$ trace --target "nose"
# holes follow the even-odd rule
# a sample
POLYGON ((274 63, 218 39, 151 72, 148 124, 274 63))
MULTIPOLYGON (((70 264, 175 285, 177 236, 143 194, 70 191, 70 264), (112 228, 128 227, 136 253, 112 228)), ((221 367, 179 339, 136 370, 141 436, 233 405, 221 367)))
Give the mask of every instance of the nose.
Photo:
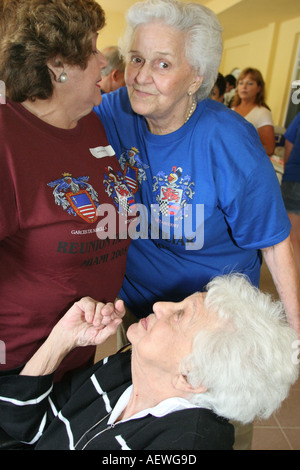
POLYGON ((153 306, 153 312, 158 320, 160 318, 164 315, 164 306, 165 302, 156 302, 153 306))
POLYGON ((152 80, 152 68, 150 64, 149 65, 146 61, 142 64, 141 64, 137 71, 137 73, 135 78, 138 83, 143 84, 141 83, 146 83, 152 80))
POLYGON ((172 312, 172 305, 174 305, 170 302, 165 302, 159 301, 161 302, 156 302, 153 306, 153 312, 158 319, 164 316, 170 315, 172 312))

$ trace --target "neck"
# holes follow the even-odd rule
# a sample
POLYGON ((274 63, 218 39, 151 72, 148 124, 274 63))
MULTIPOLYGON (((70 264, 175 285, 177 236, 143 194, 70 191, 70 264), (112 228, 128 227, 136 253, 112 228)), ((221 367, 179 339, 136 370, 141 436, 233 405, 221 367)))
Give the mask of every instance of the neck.
POLYGON ((255 107, 256 105, 255 101, 252 99, 246 100, 248 99, 244 99, 242 100, 241 101, 240 106, 246 109, 250 109, 255 107))
POLYGON ((147 123, 149 131, 153 134, 158 135, 166 135, 176 131, 184 125, 191 117, 195 111, 197 106, 197 102, 192 98, 189 102, 187 106, 182 113, 177 112, 177 108, 172 111, 174 112, 169 112, 166 117, 161 117, 157 118, 149 117, 145 116, 147 123))
POLYGON ((52 97, 46 100, 40 100, 38 99, 34 101, 28 100, 22 102, 22 105, 30 112, 43 121, 55 127, 63 129, 70 129, 75 128, 77 124, 77 120, 72 119, 68 114, 67 107, 63 107, 58 104, 54 97, 52 97))
POLYGON ((175 388, 172 383, 172 377, 164 372, 149 368, 141 367, 135 363, 134 358, 132 361, 132 373, 133 391, 128 404, 118 420, 127 419, 139 412, 157 405, 168 398, 181 396, 186 398, 186 396, 184 395, 175 388))

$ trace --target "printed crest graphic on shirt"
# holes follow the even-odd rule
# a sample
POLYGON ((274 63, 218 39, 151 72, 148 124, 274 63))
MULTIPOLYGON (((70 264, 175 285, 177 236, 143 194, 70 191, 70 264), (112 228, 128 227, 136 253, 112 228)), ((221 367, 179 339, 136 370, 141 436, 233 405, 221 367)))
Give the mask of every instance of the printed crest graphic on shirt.
POLYGON ((106 189, 105 190, 112 199, 115 206, 119 212, 124 212, 120 209, 122 208, 126 213, 130 213, 134 208, 135 204, 135 200, 133 195, 125 183, 124 176, 121 171, 115 172, 112 167, 109 166, 105 168, 104 178, 103 182, 106 189))
MULTIPOLYGON (((159 204, 160 211, 164 216, 170 215, 174 216, 192 200, 195 193, 194 188, 195 184, 191 180, 191 176, 187 175, 182 177, 183 169, 180 167, 173 166, 171 173, 168 174, 163 171, 159 172, 153 179, 153 193, 155 202, 159 204)), ((179 217, 183 219, 183 216, 179 217)))
POLYGON ((147 180, 145 170, 150 168, 142 162, 138 149, 131 147, 133 148, 124 150, 120 157, 119 162, 121 167, 124 172, 125 181, 128 186, 133 194, 137 192, 139 184, 147 180))
POLYGON ((94 223, 97 219, 97 209, 99 205, 98 194, 88 182, 90 178, 86 176, 75 178, 69 173, 63 173, 63 178, 48 183, 48 186, 54 188, 53 193, 56 204, 60 206, 71 215, 75 216, 79 216, 88 223, 94 223))

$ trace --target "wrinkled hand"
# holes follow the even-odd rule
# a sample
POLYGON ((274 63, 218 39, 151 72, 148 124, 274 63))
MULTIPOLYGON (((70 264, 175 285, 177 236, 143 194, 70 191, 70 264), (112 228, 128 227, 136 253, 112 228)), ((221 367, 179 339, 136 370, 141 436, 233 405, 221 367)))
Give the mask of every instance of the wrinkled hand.
POLYGON ((73 305, 57 324, 53 330, 56 337, 60 336, 66 346, 67 343, 70 350, 78 346, 93 346, 102 344, 111 336, 115 334, 117 329, 120 324, 125 313, 125 308, 122 300, 117 300, 114 304, 110 303, 104 304, 96 301, 89 297, 85 297, 73 305))

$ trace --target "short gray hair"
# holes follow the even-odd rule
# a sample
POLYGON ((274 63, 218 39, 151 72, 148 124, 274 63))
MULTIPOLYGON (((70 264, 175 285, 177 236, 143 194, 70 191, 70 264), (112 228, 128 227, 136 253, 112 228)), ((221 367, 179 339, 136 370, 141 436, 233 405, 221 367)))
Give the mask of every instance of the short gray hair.
POLYGON ((197 100, 201 100, 208 97, 215 83, 217 77, 222 55, 223 48, 222 39, 222 28, 216 15, 209 9, 201 5, 194 3, 185 3, 175 0, 145 0, 147 1, 135 3, 127 12, 127 28, 123 37, 120 41, 120 47, 123 55, 126 56, 130 48, 133 34, 136 28, 142 24, 154 22, 162 22, 186 34, 186 57, 189 63, 198 74, 204 77, 202 84, 196 95, 197 100))
POLYGON ((123 73, 125 69, 125 63, 120 51, 120 49, 116 46, 109 46, 102 51, 103 56, 104 55, 108 62, 108 66, 105 68, 101 69, 101 73, 103 76, 107 76, 112 71, 116 69, 121 73, 123 73))
POLYGON ((291 385, 296 381, 299 371, 298 361, 293 360, 293 348, 297 341, 297 334, 288 324, 281 302, 273 300, 270 296, 253 287, 243 275, 231 275, 216 278, 208 284, 205 305, 216 322, 217 328, 209 328, 199 331, 194 341, 193 352, 183 361, 183 372, 187 377, 188 382, 195 387, 201 385, 207 388, 207 392, 195 396, 191 399, 196 404, 209 407, 218 415, 244 423, 251 422, 256 417, 267 419, 288 395, 291 385))

